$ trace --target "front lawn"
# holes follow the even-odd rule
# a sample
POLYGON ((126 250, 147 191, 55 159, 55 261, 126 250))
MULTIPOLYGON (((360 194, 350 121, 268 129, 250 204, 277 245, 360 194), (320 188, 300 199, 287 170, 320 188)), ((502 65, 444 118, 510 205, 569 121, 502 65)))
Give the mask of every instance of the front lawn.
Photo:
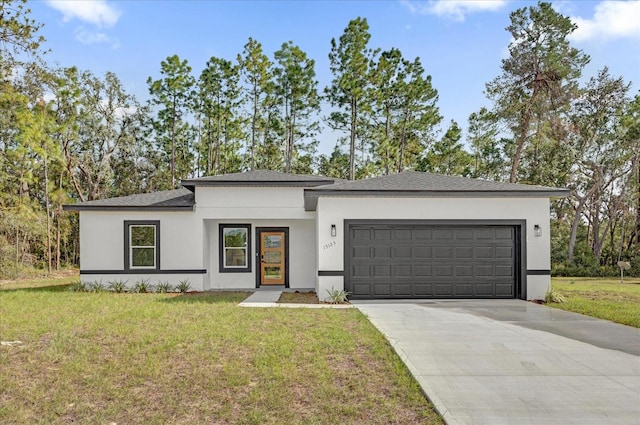
POLYGON ((620 283, 620 279, 600 278, 552 278, 552 287, 563 295, 568 300, 564 303, 549 303, 550 306, 628 325, 640 328, 640 278, 625 278, 624 283, 620 283))
POLYGON ((426 401, 417 385, 381 334, 356 309, 278 309, 242 308, 237 306, 247 293, 218 293, 193 295, 151 294, 77 293, 50 283, 35 289, 15 289, 33 285, 22 283, 0 285, 0 340, 21 341, 22 345, 0 346, 0 423, 61 423, 176 424, 223 423, 264 424, 302 423, 443 424, 426 401))

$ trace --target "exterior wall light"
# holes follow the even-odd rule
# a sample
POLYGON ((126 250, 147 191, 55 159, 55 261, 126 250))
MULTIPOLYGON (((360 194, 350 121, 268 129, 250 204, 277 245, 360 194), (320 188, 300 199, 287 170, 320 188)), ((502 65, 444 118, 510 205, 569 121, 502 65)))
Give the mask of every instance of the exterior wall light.
POLYGON ((336 226, 335 224, 331 224, 331 236, 334 237, 337 235, 337 231, 336 226))
POLYGON ((534 226, 534 233, 535 237, 541 237, 542 235, 542 228, 540 225, 536 224, 534 226))

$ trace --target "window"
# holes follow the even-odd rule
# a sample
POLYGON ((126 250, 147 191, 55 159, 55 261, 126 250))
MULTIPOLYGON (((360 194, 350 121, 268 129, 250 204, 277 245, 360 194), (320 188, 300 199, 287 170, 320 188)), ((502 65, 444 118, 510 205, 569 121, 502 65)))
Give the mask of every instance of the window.
POLYGON ((219 266, 220 272, 251 272, 250 250, 251 242, 251 226, 246 224, 220 224, 219 229, 219 266))
POLYGON ((138 269, 160 269, 159 234, 160 221, 125 221, 125 270, 138 269))

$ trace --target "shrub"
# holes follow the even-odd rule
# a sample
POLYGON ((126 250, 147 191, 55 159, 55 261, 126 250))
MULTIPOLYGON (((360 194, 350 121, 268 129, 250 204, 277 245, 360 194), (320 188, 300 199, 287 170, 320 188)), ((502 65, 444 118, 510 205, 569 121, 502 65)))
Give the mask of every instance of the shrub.
POLYGON ((95 281, 88 283, 86 286, 86 291, 89 292, 95 293, 104 292, 106 288, 105 287, 102 282, 103 281, 95 281))
POLYGON ((140 281, 136 282, 132 289, 132 292, 137 293, 146 293, 153 292, 153 285, 150 284, 150 279, 141 279, 140 281))
POLYGON ((550 288, 545 294, 545 302, 548 303, 564 303, 566 302, 566 298, 560 293, 556 290, 552 288, 550 288))
POLYGON ((329 303, 334 304, 344 303, 348 301, 348 296, 352 294, 348 291, 335 289, 332 287, 331 291, 327 289, 329 303))
POLYGON ((115 280, 117 281, 113 281, 109 282, 108 288, 114 292, 117 293, 121 293, 126 292, 127 288, 127 282, 129 281, 115 280))
POLYGON ((86 285, 81 281, 73 282, 69 289, 73 292, 87 292, 88 290, 86 285))
POLYGON ((189 291, 191 287, 191 285, 188 278, 183 280, 180 280, 178 286, 177 284, 175 288, 178 292, 182 293, 185 293, 189 291))
POLYGON ((173 291, 173 286, 168 282, 170 281, 162 281, 164 282, 159 282, 156 286, 156 292, 159 293, 165 293, 173 291))

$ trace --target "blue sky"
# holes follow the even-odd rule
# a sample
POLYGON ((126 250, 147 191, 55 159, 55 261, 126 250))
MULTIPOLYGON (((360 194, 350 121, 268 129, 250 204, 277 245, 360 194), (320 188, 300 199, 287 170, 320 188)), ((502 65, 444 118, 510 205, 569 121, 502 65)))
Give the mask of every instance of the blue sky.
MULTIPOLYGON (((500 60, 505 57, 511 36, 503 29, 509 24, 510 11, 536 2, 488 0, 460 1, 456 0, 434 1, 393 0, 367 1, 205 1, 29 0, 34 20, 46 25, 41 32, 47 40, 48 62, 60 66, 74 66, 101 75, 108 71, 116 73, 128 91, 144 101, 148 98, 147 77, 159 78, 160 61, 173 54, 188 60, 197 77, 211 55, 234 60, 250 36, 262 43, 264 50, 271 58, 282 43, 291 40, 316 60, 316 73, 321 88, 331 82, 328 59, 331 38, 338 38, 350 20, 359 16, 367 18, 372 36, 370 46, 385 49, 397 46, 409 60, 419 56, 440 96, 438 104, 445 126, 453 118, 464 128, 469 114, 488 104, 483 92, 485 83, 500 74, 500 60)), ((553 1, 555 9, 573 18, 579 27, 573 38, 573 45, 591 55, 591 62, 584 73, 587 78, 606 65, 611 73, 633 83, 631 93, 636 94, 640 88, 640 0, 618 2, 600 1, 553 1)), ((326 130, 321 137, 320 152, 327 153, 335 145, 335 136, 326 130)))

